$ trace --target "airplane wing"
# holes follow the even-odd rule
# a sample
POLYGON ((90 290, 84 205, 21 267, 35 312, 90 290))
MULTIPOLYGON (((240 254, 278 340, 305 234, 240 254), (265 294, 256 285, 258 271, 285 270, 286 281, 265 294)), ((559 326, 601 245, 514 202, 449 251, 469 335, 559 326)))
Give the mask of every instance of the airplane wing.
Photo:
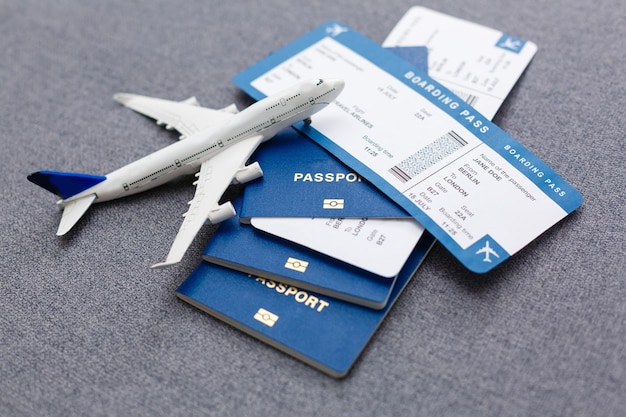
POLYGON ((230 184, 235 176, 263 140, 260 134, 227 147, 210 159, 202 163, 196 184, 196 191, 188 212, 184 215, 184 219, 182 224, 165 261, 151 266, 155 268, 163 267, 179 262, 204 223, 212 214, 225 209, 230 211, 228 218, 235 214, 230 203, 219 206, 219 200, 226 189, 230 184))
POLYGON ((180 139, 183 139, 212 126, 222 124, 231 119, 233 115, 237 113, 237 109, 234 104, 223 109, 217 110, 201 107, 195 97, 179 102, 132 94, 122 93, 118 93, 113 96, 114 100, 127 107, 144 115, 157 120, 157 124, 164 125, 168 130, 175 129, 182 134, 180 139))

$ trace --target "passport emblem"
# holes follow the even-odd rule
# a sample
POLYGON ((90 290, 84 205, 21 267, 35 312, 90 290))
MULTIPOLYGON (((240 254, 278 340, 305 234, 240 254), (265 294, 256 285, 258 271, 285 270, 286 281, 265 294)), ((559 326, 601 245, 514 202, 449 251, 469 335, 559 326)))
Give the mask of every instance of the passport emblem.
POLYGON ((255 313, 254 318, 254 319, 269 327, 273 327, 276 322, 279 318, 279 316, 274 314, 269 311, 264 309, 265 308, 259 308, 257 312, 255 313))
POLYGON ((324 199, 323 202, 323 208, 326 209, 344 209, 344 199, 324 199))
POLYGON ((309 264, 309 262, 290 257, 289 257, 287 261, 284 266, 286 268, 300 272, 305 272, 309 264))

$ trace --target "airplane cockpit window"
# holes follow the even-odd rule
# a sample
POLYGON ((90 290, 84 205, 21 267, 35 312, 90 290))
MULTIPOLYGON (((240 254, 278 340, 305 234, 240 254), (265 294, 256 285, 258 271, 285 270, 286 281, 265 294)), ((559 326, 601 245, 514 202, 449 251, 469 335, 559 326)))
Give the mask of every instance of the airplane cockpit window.
POLYGON ((324 79, 319 79, 316 85, 317 86, 321 85, 324 81, 322 80, 324 79))

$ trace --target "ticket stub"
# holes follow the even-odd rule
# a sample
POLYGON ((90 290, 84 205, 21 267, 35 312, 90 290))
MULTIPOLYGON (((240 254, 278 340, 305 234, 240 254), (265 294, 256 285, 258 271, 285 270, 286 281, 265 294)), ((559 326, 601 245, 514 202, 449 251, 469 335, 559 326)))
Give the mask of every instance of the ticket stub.
POLYGON ((345 79, 346 86, 337 100, 313 117, 312 124, 299 123, 296 127, 332 153, 400 205, 428 230, 470 270, 481 273, 488 271, 506 259, 582 204, 582 196, 549 167, 522 145, 445 87, 391 52, 341 23, 329 22, 274 53, 236 76, 233 82, 253 97, 259 99, 282 89, 302 79, 331 77, 345 79))
POLYGON ((491 120, 537 51, 537 46, 533 43, 488 27, 454 17, 419 6, 410 8, 389 34, 383 44, 388 47, 403 46, 427 46, 429 61, 428 74, 434 79, 442 83, 486 117, 491 120))
POLYGON ((424 228, 411 217, 399 219, 337 218, 284 218, 252 217, 251 224, 256 228, 299 244, 386 278, 391 278, 397 276, 424 232, 424 228))

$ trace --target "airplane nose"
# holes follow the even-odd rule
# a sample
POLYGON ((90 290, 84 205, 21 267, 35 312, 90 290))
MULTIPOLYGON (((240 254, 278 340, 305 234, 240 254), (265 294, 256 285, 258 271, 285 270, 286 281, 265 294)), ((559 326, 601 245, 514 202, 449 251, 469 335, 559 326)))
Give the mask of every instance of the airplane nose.
POLYGON ((341 79, 325 79, 325 81, 333 86, 337 92, 338 93, 342 91, 345 86, 345 81, 341 79))

